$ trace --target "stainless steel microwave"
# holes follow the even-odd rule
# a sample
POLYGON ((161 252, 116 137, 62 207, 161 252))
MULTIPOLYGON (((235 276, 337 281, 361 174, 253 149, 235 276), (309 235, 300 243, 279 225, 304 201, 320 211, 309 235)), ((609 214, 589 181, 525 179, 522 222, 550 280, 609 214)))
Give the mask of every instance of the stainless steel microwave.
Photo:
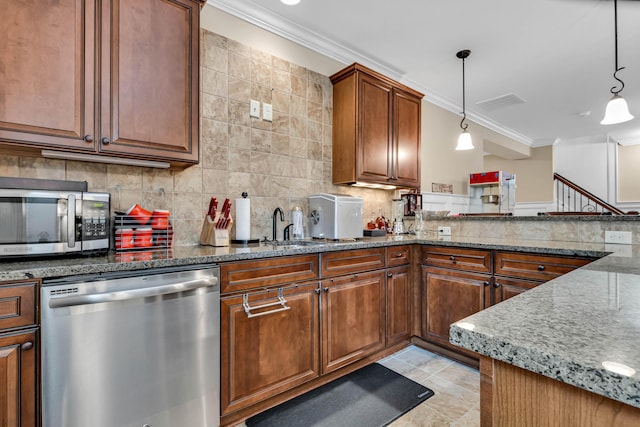
POLYGON ((110 241, 110 194, 78 191, 11 188, 0 188, 0 257, 21 256, 37 256, 71 254, 89 254, 108 250, 110 241))

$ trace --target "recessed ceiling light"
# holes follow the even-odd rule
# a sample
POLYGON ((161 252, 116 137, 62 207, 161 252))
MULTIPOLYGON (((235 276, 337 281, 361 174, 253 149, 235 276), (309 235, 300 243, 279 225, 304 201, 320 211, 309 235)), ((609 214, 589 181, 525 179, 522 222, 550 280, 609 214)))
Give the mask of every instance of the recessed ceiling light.
POLYGON ((282 3, 286 5, 296 5, 301 1, 299 0, 281 0, 282 3))

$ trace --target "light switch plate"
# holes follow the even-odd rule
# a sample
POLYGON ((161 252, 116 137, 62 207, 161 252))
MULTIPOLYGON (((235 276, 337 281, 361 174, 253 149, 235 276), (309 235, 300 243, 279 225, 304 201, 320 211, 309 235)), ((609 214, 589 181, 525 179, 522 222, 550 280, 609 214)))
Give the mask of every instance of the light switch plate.
POLYGON ((263 120, 266 121, 272 121, 272 106, 271 104, 263 103, 263 120))
POLYGON ((632 231, 615 231, 605 230, 605 243, 612 244, 632 244, 632 231))
POLYGON ((250 103, 250 117, 259 118, 260 116, 260 102, 256 100, 251 100, 250 103))
POLYGON ((438 235, 441 236, 451 236, 451 227, 445 226, 438 226, 438 235))

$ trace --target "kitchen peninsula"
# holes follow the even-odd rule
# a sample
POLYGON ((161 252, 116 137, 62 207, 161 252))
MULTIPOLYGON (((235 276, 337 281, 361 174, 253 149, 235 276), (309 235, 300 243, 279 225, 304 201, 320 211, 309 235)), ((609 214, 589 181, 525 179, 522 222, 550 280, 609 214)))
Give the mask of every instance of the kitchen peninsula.
MULTIPOLYGON (((483 311, 470 318, 477 327, 472 331, 461 328, 460 323, 452 328, 452 342, 483 355, 502 360, 505 364, 519 366, 543 374, 551 372, 561 383, 575 384, 588 389, 590 394, 602 396, 635 410, 639 407, 640 378, 635 374, 629 377, 622 377, 593 367, 596 359, 611 350, 620 357, 611 360, 640 370, 638 340, 638 315, 629 310, 640 296, 633 293, 628 287, 640 282, 640 249, 636 245, 626 246, 628 251, 618 256, 602 243, 579 242, 464 236, 438 237, 436 233, 428 233, 418 238, 409 236, 368 238, 352 242, 323 242, 319 244, 276 246, 264 243, 248 247, 223 247, 179 246, 153 260, 123 263, 116 254, 83 258, 4 262, 0 274, 0 282, 41 279, 63 276, 137 270, 150 268, 214 263, 223 266, 236 263, 312 255, 329 258, 332 253, 384 249, 387 254, 387 269, 391 265, 389 253, 396 248, 412 248, 413 255, 408 258, 413 268, 418 268, 421 249, 435 247, 459 250, 468 249, 485 251, 536 254, 547 256, 594 258, 600 259, 514 298, 483 311), (567 346, 575 351, 563 369, 558 363, 566 358, 567 346), (557 310, 562 304, 575 304, 576 310, 557 310), (507 339, 511 332, 515 336, 512 347, 507 339), (605 335, 614 341, 603 341, 605 335), (562 344, 565 335, 569 340, 562 344)), ((411 281, 413 299, 419 299, 413 305, 415 311, 425 310, 419 276, 415 269, 411 281)), ((231 425, 246 413, 223 420, 223 425, 231 425)), ((420 333, 415 321, 421 315, 413 313, 412 333, 420 333)), ((363 359, 360 363, 369 363, 369 359, 363 359)), ((319 277, 327 277, 323 271, 319 277)))

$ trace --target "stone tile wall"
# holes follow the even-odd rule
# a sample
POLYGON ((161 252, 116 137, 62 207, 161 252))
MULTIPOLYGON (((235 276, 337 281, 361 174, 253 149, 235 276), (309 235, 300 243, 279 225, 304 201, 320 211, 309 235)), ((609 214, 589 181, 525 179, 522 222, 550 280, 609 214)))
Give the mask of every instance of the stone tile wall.
MULTIPOLYGON (((331 179, 332 86, 328 77, 205 30, 201 30, 201 87, 200 102, 201 124, 201 162, 180 172, 137 167, 0 155, 0 176, 11 176, 88 181, 90 191, 106 191, 112 193, 112 204, 115 210, 124 210, 134 203, 140 203, 148 209, 167 209, 172 211, 176 245, 197 245, 203 217, 210 197, 236 199, 244 191, 248 192, 252 205, 252 238, 271 237, 272 213, 276 207, 281 207, 288 216, 291 208, 299 204, 308 215, 307 195, 322 192, 344 193, 364 197, 364 215, 390 211, 393 192, 332 186, 331 179), (269 122, 249 117, 249 99, 271 103, 273 107, 273 121, 269 122)), ((278 224, 278 237, 282 240, 282 229, 287 222, 278 224)))

